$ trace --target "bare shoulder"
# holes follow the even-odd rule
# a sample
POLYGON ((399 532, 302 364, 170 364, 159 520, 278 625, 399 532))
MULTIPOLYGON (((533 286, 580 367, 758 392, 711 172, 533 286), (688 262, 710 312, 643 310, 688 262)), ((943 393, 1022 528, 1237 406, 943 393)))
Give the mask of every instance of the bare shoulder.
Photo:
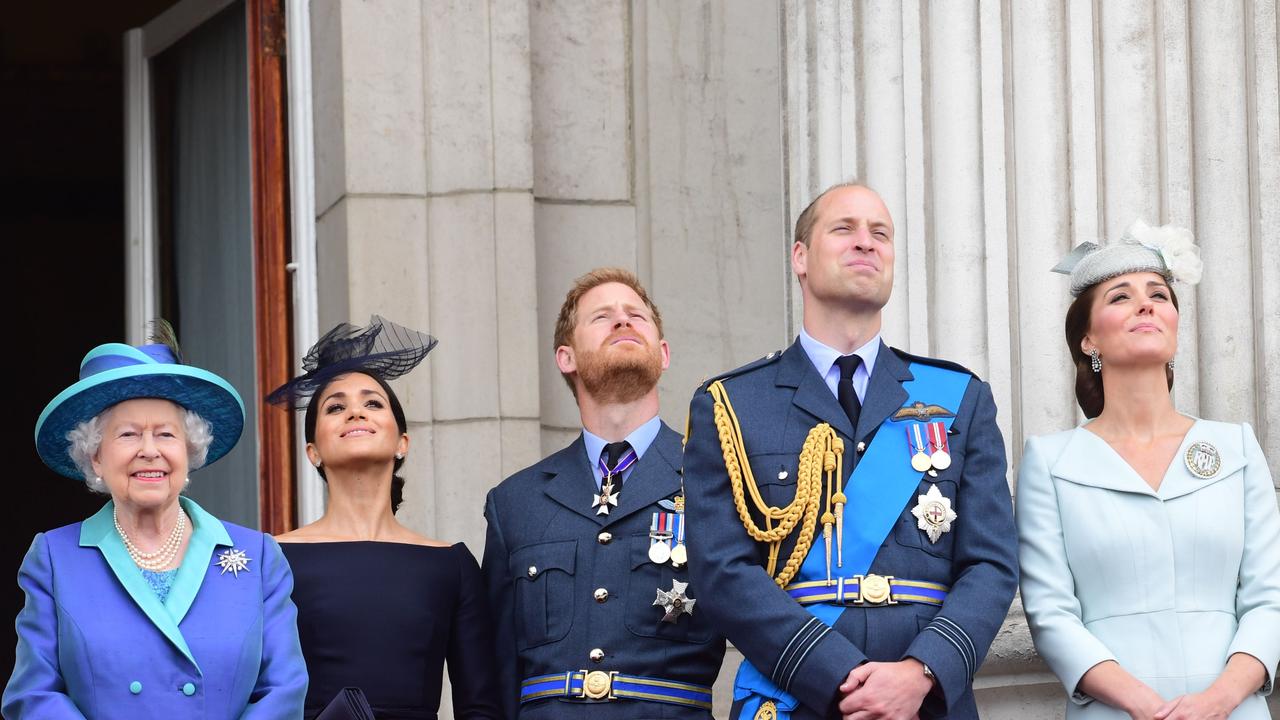
POLYGON ((392 541, 395 542, 432 547, 451 547, 453 543, 426 537, 410 530, 402 527, 397 535, 392 541))
POLYGON ((301 527, 291 531, 273 536, 275 540, 280 543, 304 543, 327 542, 336 540, 328 536, 321 532, 317 531, 313 524, 301 527))

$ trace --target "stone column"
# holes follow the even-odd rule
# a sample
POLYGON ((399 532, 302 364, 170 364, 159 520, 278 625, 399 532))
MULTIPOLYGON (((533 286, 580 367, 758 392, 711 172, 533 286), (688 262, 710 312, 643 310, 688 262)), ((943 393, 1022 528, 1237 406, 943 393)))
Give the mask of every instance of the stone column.
POLYGON ((488 489, 508 474, 538 459, 539 396, 535 314, 529 25, 526 3, 515 0, 421 3, 416 0, 363 3, 317 0, 312 5, 320 326, 322 331, 345 319, 362 325, 373 312, 437 336, 441 342, 419 369, 395 383, 410 421, 411 448, 404 472, 408 483, 399 517, 417 531, 447 541, 465 541, 478 556, 484 543, 483 498, 488 489))

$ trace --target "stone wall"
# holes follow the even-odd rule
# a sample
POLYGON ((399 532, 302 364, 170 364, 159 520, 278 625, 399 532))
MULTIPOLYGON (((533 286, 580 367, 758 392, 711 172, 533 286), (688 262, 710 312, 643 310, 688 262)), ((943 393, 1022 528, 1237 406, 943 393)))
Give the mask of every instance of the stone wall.
MULTIPOLYGON (((885 319, 885 339, 912 352, 944 356, 970 366, 993 383, 1012 468, 1026 436, 1072 426, 1078 420, 1060 328, 1068 299, 1064 280, 1047 269, 1078 241, 1117 234, 1136 216, 1193 227, 1207 263, 1204 283, 1184 292, 1175 400, 1189 414, 1253 423, 1271 458, 1280 457, 1280 380, 1263 362, 1280 354, 1280 119, 1277 107, 1276 4, 1171 0, 923 2, 919 0, 457 0, 311 0, 319 327, 379 313, 442 338, 424 368, 400 382, 413 430, 404 519, 427 535, 466 541, 478 556, 483 543, 482 496, 500 478, 566 443, 578 430, 576 409, 552 362, 551 325, 571 278, 600 264, 636 269, 662 309, 674 360, 660 387, 665 421, 683 429, 688 399, 701 378, 788 345, 798 328, 799 296, 787 262, 792 218, 818 190, 841 179, 861 177, 885 196, 898 227, 897 285, 885 319)), ((1062 691, 1034 656, 1017 606, 976 682, 985 718, 1060 718, 1062 691)), ((727 700, 728 671, 717 694, 727 700)))

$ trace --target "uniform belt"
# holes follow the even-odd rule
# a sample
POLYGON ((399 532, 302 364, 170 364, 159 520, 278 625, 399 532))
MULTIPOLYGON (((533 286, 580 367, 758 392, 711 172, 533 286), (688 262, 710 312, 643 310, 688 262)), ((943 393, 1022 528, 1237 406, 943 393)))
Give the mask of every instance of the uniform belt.
POLYGON ((802 605, 825 603, 856 606, 880 606, 909 602, 941 606, 949 591, 949 586, 931 582, 869 574, 842 578, 834 578, 829 582, 825 580, 800 582, 788 585, 785 589, 790 596, 802 605))
POLYGON ((712 706, 712 687, 651 677, 629 675, 616 672, 578 670, 531 677, 521 683, 520 699, 522 703, 548 698, 564 697, 592 701, 641 700, 666 703, 710 710, 712 706))

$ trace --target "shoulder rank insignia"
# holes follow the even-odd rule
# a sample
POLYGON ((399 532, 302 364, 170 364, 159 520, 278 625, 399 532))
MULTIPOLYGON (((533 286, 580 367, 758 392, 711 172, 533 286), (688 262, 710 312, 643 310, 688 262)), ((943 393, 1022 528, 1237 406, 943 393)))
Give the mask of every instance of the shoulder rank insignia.
POLYGON ((891 419, 895 421, 912 420, 923 422, 936 418, 950 418, 956 416, 953 412, 939 405, 917 401, 909 405, 899 408, 893 415, 891 419))

